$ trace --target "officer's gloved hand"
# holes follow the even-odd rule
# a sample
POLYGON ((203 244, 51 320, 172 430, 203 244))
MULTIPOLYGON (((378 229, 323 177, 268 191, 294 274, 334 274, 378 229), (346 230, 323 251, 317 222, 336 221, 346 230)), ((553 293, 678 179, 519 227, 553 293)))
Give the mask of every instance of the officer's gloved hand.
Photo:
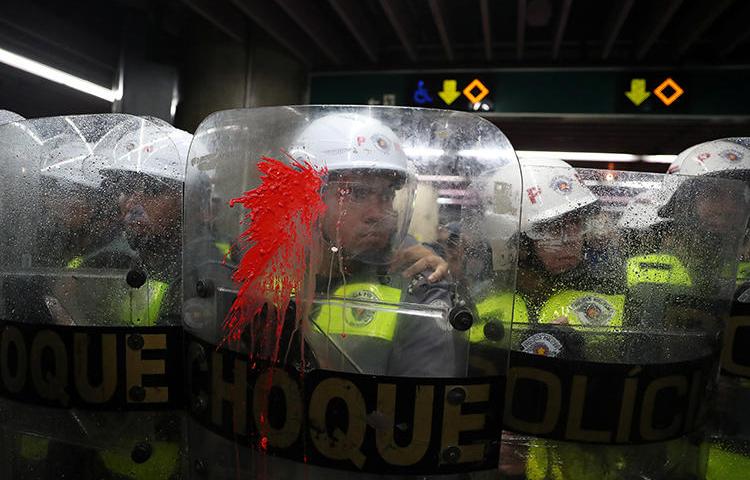
POLYGON ((390 265, 390 271, 399 271, 403 269, 402 276, 405 278, 410 278, 426 270, 431 270, 432 272, 427 278, 428 283, 434 283, 443 280, 448 274, 448 263, 429 248, 420 244, 400 249, 396 254, 390 265))

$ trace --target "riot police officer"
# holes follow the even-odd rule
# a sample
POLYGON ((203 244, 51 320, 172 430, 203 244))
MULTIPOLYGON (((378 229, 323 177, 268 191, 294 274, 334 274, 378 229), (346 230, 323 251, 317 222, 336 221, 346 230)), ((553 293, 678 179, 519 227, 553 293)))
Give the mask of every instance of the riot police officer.
MULTIPOLYGON (((523 166, 526 210, 532 216, 537 210, 548 211, 549 216, 540 215, 539 224, 523 223, 524 233, 531 231, 522 241, 518 287, 526 309, 505 301, 505 310, 515 306, 512 332, 511 379, 507 397, 505 427, 528 438, 514 438, 513 448, 505 448, 502 464, 503 474, 543 479, 594 478, 665 475, 676 478, 698 476, 703 468, 693 437, 686 435, 652 435, 646 427, 644 434, 628 427, 631 446, 620 445, 622 412, 631 403, 650 402, 649 398, 620 394, 630 375, 642 375, 642 382, 659 375, 662 363, 681 367, 686 379, 698 358, 707 371, 716 352, 710 342, 716 337, 717 325, 706 323, 685 328, 683 305, 692 305, 695 311, 720 315, 721 307, 708 300, 721 300, 721 291, 706 293, 691 290, 692 284, 674 284, 686 270, 679 265, 636 256, 629 259, 630 251, 624 250, 618 260, 603 269, 585 262, 587 216, 596 212, 597 200, 592 194, 588 201, 572 197, 575 189, 585 189, 575 171, 545 161, 535 162, 542 172, 545 163, 550 170, 546 175, 533 175, 533 164, 523 166), (644 316, 642 308, 644 290, 659 310, 644 316), (564 395, 553 401, 557 386, 564 395), (529 387, 535 382, 547 386, 541 389, 529 387), (565 221, 555 222, 557 214, 565 221), (675 292, 680 303, 675 305, 675 292)), ((687 408, 687 404, 672 403, 673 410, 661 412, 664 417, 687 408)), ((716 245, 715 254, 724 255, 731 249, 728 243, 716 245)), ((696 228, 694 234, 705 241, 711 235, 696 228)), ((724 232, 730 242, 737 234, 730 229, 724 232)), ((717 278, 717 271, 704 271, 709 278, 717 278)), ((711 375, 700 373, 705 386, 711 375)), ((617 192, 620 186, 608 183, 608 187, 617 192)), ((704 194, 707 189, 692 190, 704 194)))
MULTIPOLYGON (((317 273, 316 291, 339 297, 362 296, 378 302, 451 305, 452 295, 446 283, 428 283, 431 271, 417 272, 420 278, 404 279, 387 268, 394 254, 401 248, 415 245, 416 241, 406 235, 404 220, 411 217, 409 196, 415 187, 407 169, 407 159, 395 134, 386 126, 374 119, 355 115, 333 114, 312 122, 300 135, 290 152, 292 156, 322 167, 328 173, 323 200, 327 208, 321 223, 322 239, 332 248, 326 248, 317 273), (358 137, 366 140, 353 152, 345 151, 358 137), (404 200, 396 201, 396 195, 404 196, 404 200)), ((373 319, 350 319, 351 310, 324 305, 312 321, 315 327, 308 340, 321 361, 352 362, 348 367, 362 373, 421 376, 455 376, 457 364, 456 339, 451 335, 449 326, 434 322, 416 322, 375 311, 373 319), (328 342, 337 343, 333 357, 339 357, 339 348, 347 353, 341 359, 333 360, 323 353, 331 350, 328 342), (348 336, 343 342, 338 340, 342 333, 348 336)))
MULTIPOLYGON (((710 436, 707 479, 738 479, 744 477, 750 465, 748 443, 750 439, 750 423, 744 407, 748 397, 748 371, 743 360, 742 332, 745 327, 743 319, 747 312, 746 289, 747 258, 743 247, 740 252, 732 312, 728 322, 722 354, 722 371, 716 393, 716 409, 711 427, 710 436)), ((747 147, 746 139, 725 139, 706 142, 692 147, 679 154, 669 169, 670 174, 698 176, 702 175, 750 181, 750 151, 747 147)), ((667 206, 676 213, 693 209, 709 223, 721 222, 727 216, 731 217, 731 212, 712 212, 710 206, 701 207, 684 198, 675 199, 674 205, 667 206)), ((743 199, 729 198, 717 203, 720 208, 738 209, 745 205, 743 199)), ((745 213, 735 211, 735 215, 745 213)))
POLYGON ((17 365, 13 375, 24 382, 10 388, 4 383, 2 406, 10 415, 3 417, 9 460, 6 464, 14 478, 169 478, 180 474, 182 445, 180 346, 179 303, 167 299, 179 297, 179 247, 151 252, 163 244, 150 240, 138 242, 153 232, 180 242, 181 208, 181 181, 174 177, 184 170, 185 155, 181 157, 168 132, 142 118, 115 114, 45 118, 26 122, 25 128, 2 129, 2 150, 8 175, 17 177, 5 193, 3 219, 15 217, 18 227, 14 233, 2 228, 7 252, 3 252, 2 275, 3 331, 4 352, 3 365, 17 365), (116 211, 139 200, 138 218, 127 218, 134 206, 122 209, 122 228, 112 228, 117 212, 101 223, 96 215, 82 214, 60 224, 61 211, 37 202, 35 211, 26 208, 29 196, 72 180, 87 180, 82 204, 94 210, 116 211), (52 226, 70 225, 69 238, 87 239, 81 242, 50 243, 45 233, 52 226), (172 182, 166 190, 149 190, 152 185, 172 182), (160 264, 145 262, 159 257, 160 264), (50 263, 49 256, 63 260, 50 263))
MULTIPOLYGON (((223 112, 208 118, 195 134, 202 147, 188 162, 186 212, 194 200, 192 178, 200 172, 208 176, 221 210, 211 215, 220 231, 235 231, 240 223, 238 266, 221 272, 201 265, 201 257, 185 257, 184 271, 197 271, 196 289, 185 289, 188 370, 190 374, 190 436, 197 473, 221 479, 242 472, 252 477, 383 478, 455 474, 464 471, 491 474, 496 467, 499 418, 500 381, 475 379, 476 386, 467 386, 468 328, 472 321, 471 299, 449 278, 435 279, 429 255, 405 271, 396 265, 403 252, 420 246, 412 234, 414 205, 429 209, 418 214, 421 232, 436 232, 439 202, 415 202, 415 185, 422 180, 426 191, 435 192, 442 176, 465 185, 481 172, 515 161, 504 137, 491 125, 467 115, 416 109, 370 109, 351 107, 287 107, 223 112), (450 139, 469 160, 465 170, 453 170, 457 163, 441 153, 450 139), (472 403, 472 423, 461 424, 462 403, 472 403), (476 430, 470 438, 455 436, 457 430, 476 430), (458 124, 452 137, 445 125, 458 124), (435 157, 423 158, 422 153, 438 152, 435 157)), ((201 220, 187 217, 186 232, 196 229, 201 220)))

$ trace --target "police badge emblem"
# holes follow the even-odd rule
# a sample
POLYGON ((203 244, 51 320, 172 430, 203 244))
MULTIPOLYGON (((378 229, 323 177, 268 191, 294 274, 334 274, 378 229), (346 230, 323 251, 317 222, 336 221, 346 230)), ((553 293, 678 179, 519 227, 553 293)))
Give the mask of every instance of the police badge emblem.
POLYGON ((731 162, 736 162, 742 160, 743 156, 742 152, 736 149, 727 149, 720 152, 719 156, 731 162))
POLYGON ((579 319, 583 325, 603 326, 608 324, 615 314, 615 308, 606 300, 600 297, 592 296, 585 296, 574 301, 571 305, 571 309, 577 314, 579 319))
POLYGON ((387 152, 390 150, 390 144, 389 140, 385 137, 381 135, 374 135, 371 139, 375 146, 382 151, 387 152))
POLYGON ((571 193, 573 188, 573 182, 572 178, 565 176, 561 175, 553 178, 549 186, 554 190, 564 195, 567 195, 571 193))
MULTIPOLYGON (((371 323, 375 316, 376 312, 371 309, 363 307, 350 307, 351 315, 346 315, 346 323, 353 327, 362 327, 371 323)), ((353 293, 350 297, 356 301, 375 302, 380 301, 380 300, 376 294, 368 290, 360 290, 353 293)))
POLYGON ((521 343, 522 352, 538 355, 555 357, 562 351, 563 347, 562 343, 555 337, 548 333, 540 332, 532 335, 521 343))

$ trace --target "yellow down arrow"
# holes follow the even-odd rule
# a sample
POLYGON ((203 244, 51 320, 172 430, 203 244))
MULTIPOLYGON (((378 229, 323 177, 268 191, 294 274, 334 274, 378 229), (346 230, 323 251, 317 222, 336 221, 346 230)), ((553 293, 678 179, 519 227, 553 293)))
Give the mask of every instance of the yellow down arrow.
POLYGON ((449 105, 458 98, 461 94, 461 92, 457 91, 457 80, 443 80, 443 90, 437 93, 443 101, 448 105, 449 105))
POLYGON ((631 79, 631 86, 630 91, 625 92, 625 94, 635 106, 638 106, 650 96, 650 92, 646 91, 646 79, 639 79, 631 79))

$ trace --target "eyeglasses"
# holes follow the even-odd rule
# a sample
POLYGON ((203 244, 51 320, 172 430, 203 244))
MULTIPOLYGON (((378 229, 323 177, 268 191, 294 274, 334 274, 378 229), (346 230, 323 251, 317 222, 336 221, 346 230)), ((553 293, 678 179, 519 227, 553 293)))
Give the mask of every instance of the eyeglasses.
POLYGON ((149 196, 158 196, 166 194, 170 192, 179 191, 180 185, 176 182, 156 178, 149 175, 136 175, 132 176, 120 174, 111 177, 111 183, 115 190, 122 194, 131 195, 138 192, 141 192, 149 196))
POLYGON ((582 241, 583 237, 590 229, 588 222, 553 222, 540 227, 534 228, 527 232, 528 237, 536 241, 547 245, 568 244, 578 241, 582 241))
POLYGON ((376 202, 381 203, 392 204, 395 197, 395 190, 392 185, 384 188, 380 188, 360 182, 342 182, 336 181, 327 183, 329 191, 335 192, 339 199, 359 203, 376 202))

